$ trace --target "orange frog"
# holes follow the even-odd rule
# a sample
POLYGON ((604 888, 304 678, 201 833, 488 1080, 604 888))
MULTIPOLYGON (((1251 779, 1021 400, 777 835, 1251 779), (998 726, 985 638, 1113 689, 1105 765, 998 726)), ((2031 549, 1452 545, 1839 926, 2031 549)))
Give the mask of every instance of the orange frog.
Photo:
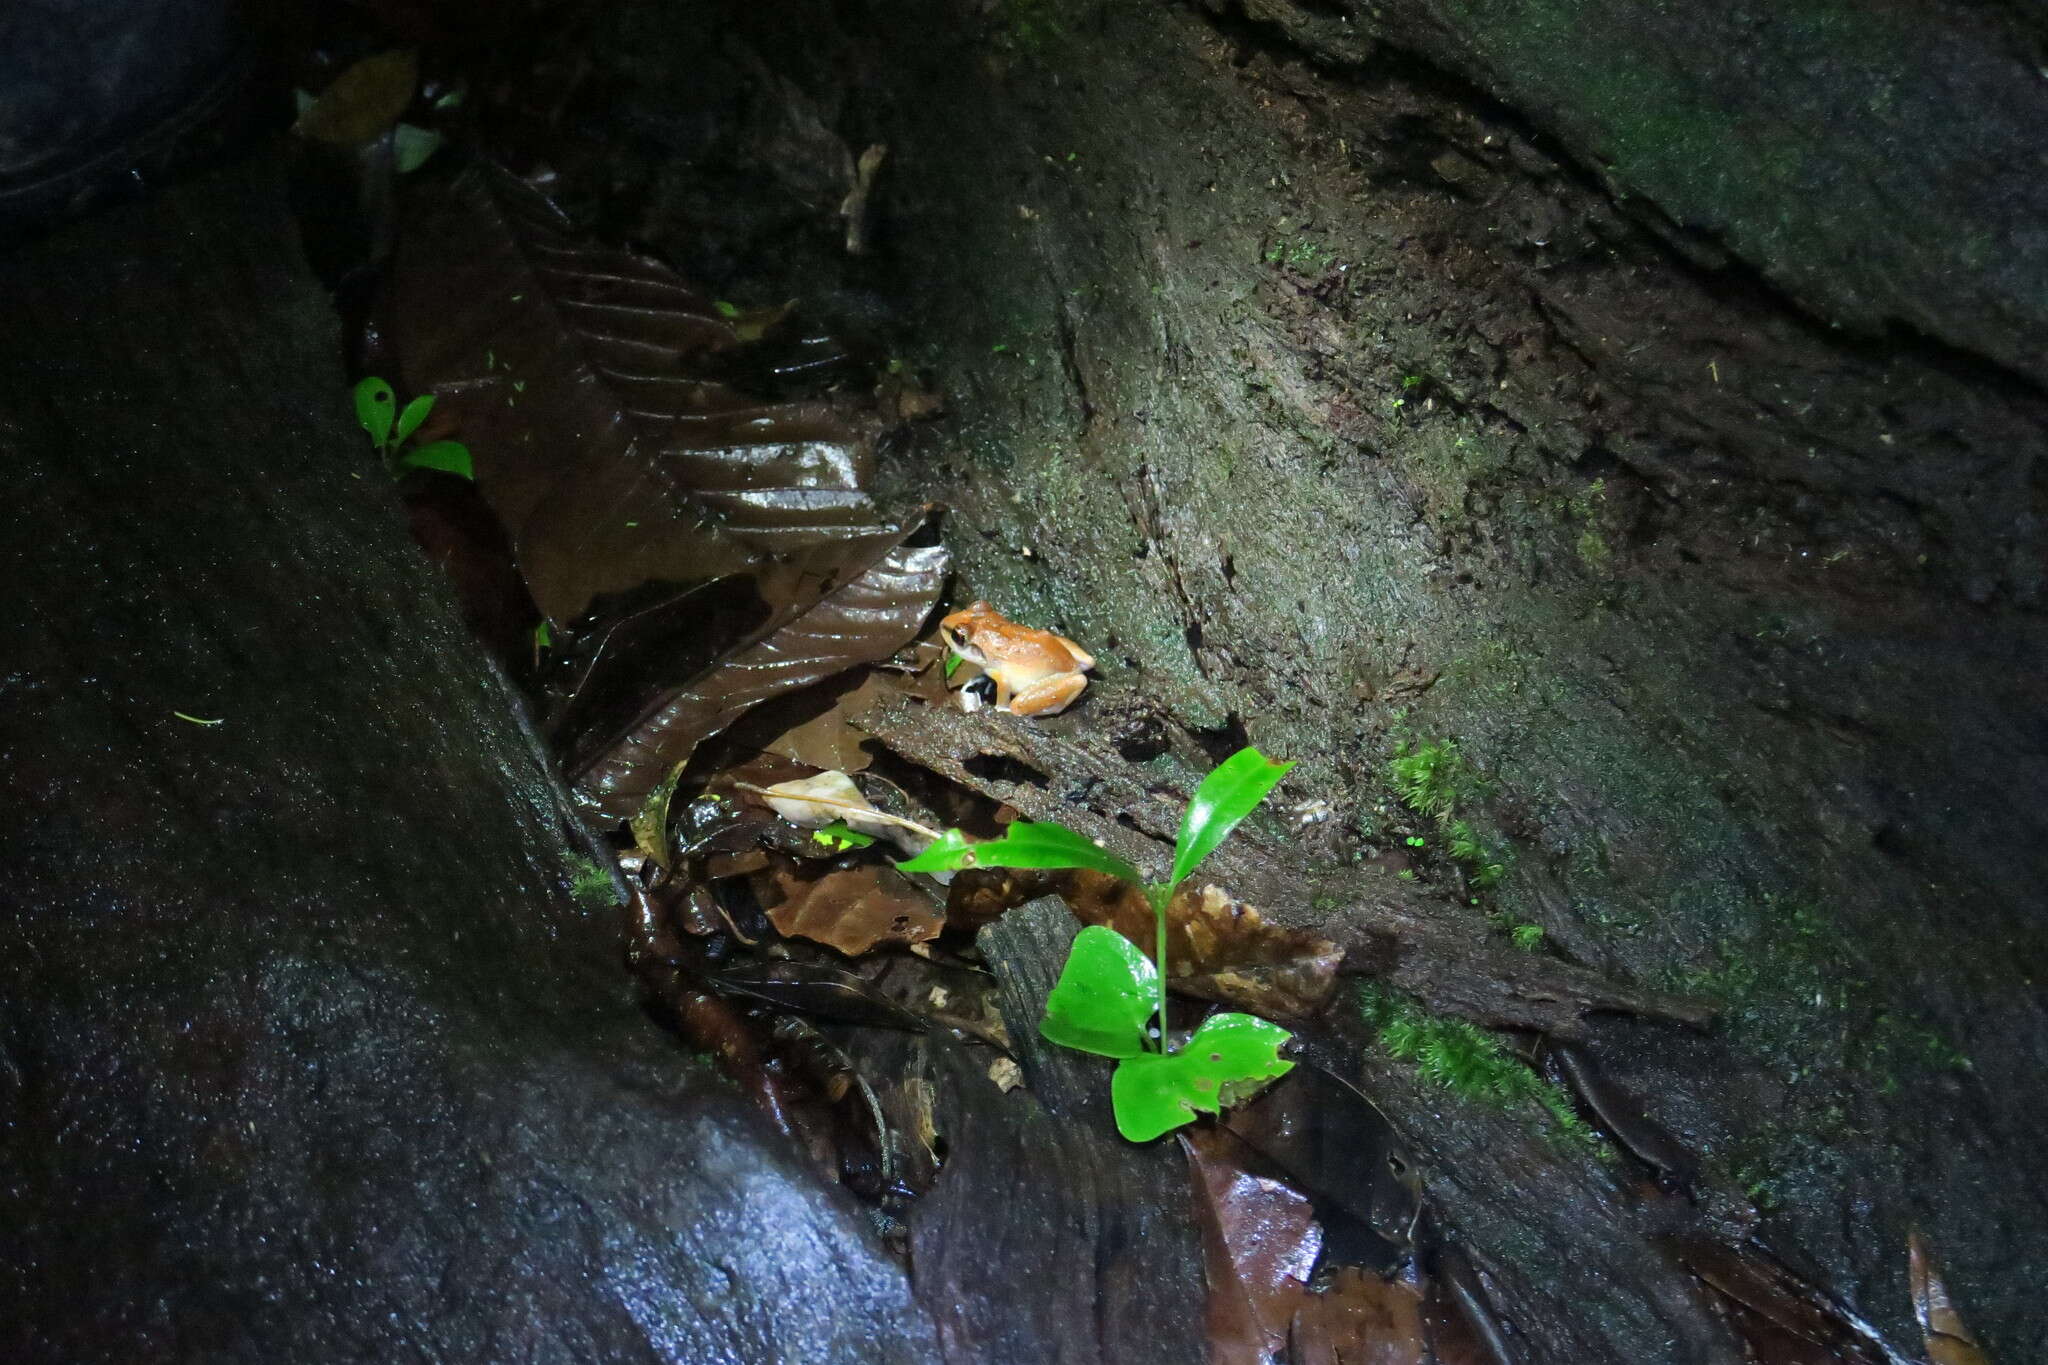
MULTIPOLYGON (((958 656, 978 666, 995 684, 995 708, 1020 716, 1053 715, 1063 710, 1081 695, 1087 684, 1086 671, 1094 667, 1095 658, 1072 640, 1048 631, 1018 625, 1001 616, 987 601, 978 601, 941 619, 941 638, 958 656)), ((975 710, 976 703, 963 688, 960 694, 962 710, 975 710)))

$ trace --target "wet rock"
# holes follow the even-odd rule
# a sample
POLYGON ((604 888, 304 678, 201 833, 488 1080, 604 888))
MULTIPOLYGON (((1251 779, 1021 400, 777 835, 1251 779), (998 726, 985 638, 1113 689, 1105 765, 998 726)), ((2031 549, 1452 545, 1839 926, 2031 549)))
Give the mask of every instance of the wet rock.
POLYGON ((610 1359, 911 1362, 934 1358, 930 1326, 852 1208, 795 1165, 728 1086, 644 1019, 620 970, 617 914, 570 898, 573 851, 585 845, 507 687, 461 630, 444 585, 404 540, 395 498, 350 421, 333 314, 302 273, 274 170, 260 167, 197 184, 0 261, 0 459, 8 511, 0 542, 12 616, 0 734, 9 791, 0 860, 0 1353, 13 1360, 610 1359))

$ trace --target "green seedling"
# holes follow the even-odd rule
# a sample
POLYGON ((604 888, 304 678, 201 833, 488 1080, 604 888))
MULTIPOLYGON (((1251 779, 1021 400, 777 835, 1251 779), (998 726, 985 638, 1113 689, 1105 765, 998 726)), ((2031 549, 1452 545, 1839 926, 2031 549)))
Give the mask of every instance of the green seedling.
POLYGON ((1054 823, 1017 822, 999 839, 974 844, 954 828, 921 854, 897 865, 902 871, 931 873, 978 867, 1093 869, 1141 887, 1155 915, 1157 946, 1153 959, 1112 929, 1091 925, 1077 934, 1040 1026, 1041 1035, 1058 1044, 1118 1060, 1110 1091, 1118 1130, 1130 1141, 1147 1141, 1192 1121, 1198 1112, 1217 1113, 1293 1067, 1277 1053, 1292 1035, 1270 1022, 1237 1012, 1210 1016, 1181 1049, 1168 1051, 1166 1013, 1167 908, 1177 888, 1263 800, 1293 763, 1274 762, 1252 747, 1226 758, 1200 785, 1181 823, 1171 875, 1165 882, 1147 883, 1135 867, 1081 835, 1054 823))
POLYGON ((837 820, 811 832, 813 841, 837 851, 868 847, 875 842, 874 836, 854 829, 844 820, 837 820))
POLYGON ((374 376, 362 380, 354 389, 354 402, 359 421, 394 477, 411 468, 430 469, 453 474, 474 481, 473 464, 469 450, 459 442, 444 440, 402 449, 428 416, 436 402, 433 394, 419 395, 400 410, 390 384, 374 376))

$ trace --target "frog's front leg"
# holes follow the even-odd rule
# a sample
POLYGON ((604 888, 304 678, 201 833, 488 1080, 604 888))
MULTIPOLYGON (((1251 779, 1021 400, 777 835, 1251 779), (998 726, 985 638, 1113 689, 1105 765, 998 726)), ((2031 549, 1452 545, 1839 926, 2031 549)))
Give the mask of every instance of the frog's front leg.
POLYGON ((1020 690, 1006 701, 1000 694, 1006 690, 999 685, 998 706, 1017 716, 1051 715, 1062 711, 1085 691, 1087 678, 1079 672, 1054 675, 1036 682, 1020 690))

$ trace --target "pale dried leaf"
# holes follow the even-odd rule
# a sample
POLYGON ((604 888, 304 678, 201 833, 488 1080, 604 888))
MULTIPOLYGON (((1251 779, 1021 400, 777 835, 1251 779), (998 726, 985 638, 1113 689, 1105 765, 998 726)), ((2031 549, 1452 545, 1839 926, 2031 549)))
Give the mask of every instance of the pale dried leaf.
POLYGON ((1922 1328, 1931 1365, 1989 1365, 1989 1358, 1962 1320, 1956 1308, 1939 1265, 1935 1262, 1916 1228, 1909 1235, 1909 1283, 1916 1316, 1922 1328))

